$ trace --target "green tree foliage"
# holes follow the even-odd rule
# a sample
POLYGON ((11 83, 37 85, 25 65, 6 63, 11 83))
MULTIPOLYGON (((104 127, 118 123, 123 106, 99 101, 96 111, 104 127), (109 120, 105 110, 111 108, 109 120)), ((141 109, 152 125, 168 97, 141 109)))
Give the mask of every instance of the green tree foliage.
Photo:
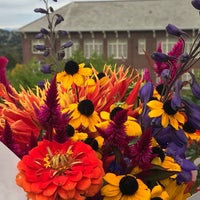
POLYGON ((50 79, 52 78, 52 74, 43 74, 40 70, 40 64, 39 64, 33 59, 27 64, 21 65, 23 64, 17 64, 12 70, 8 70, 7 75, 8 79, 13 86, 14 86, 16 90, 20 90, 20 85, 27 89, 28 88, 34 88, 36 84, 37 85, 39 81, 50 79))

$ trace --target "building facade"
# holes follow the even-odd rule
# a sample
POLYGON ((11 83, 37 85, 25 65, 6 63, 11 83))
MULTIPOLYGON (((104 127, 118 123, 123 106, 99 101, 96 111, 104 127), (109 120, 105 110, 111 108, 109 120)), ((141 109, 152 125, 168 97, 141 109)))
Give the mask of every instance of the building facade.
MULTIPOLYGON (((122 0, 116 0, 114 1, 74 1, 59 9, 56 12, 62 15, 65 19, 57 29, 67 31, 67 35, 57 38, 57 47, 69 40, 73 41, 73 46, 65 50, 65 59, 69 58, 73 52, 79 49, 83 51, 85 57, 88 58, 94 53, 104 55, 105 58, 112 57, 116 60, 116 63, 125 63, 136 68, 143 68, 149 65, 145 55, 145 51, 149 54, 155 51, 160 41, 162 45, 163 52, 167 53, 177 41, 175 37, 168 35, 164 28, 170 23, 175 25, 188 33, 190 37, 186 38, 186 51, 189 51, 191 45, 200 26, 200 20, 199 13, 192 6, 190 0, 122 0)), ((38 51, 33 47, 37 44, 47 44, 48 40, 44 38, 42 39, 35 39, 35 36, 41 28, 46 28, 46 17, 41 17, 41 18, 19 29, 19 31, 23 33, 23 61, 24 63, 28 62, 31 58, 35 57, 39 60, 44 60, 44 58, 40 51, 38 51)))

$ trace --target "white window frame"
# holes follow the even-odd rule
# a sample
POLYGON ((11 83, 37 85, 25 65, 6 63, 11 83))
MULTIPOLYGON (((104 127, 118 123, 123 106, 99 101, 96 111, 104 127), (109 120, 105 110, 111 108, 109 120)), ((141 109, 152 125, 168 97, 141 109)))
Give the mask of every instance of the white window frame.
POLYGON ((123 39, 115 38, 117 39, 112 39, 108 40, 107 51, 108 49, 108 57, 113 57, 115 59, 120 59, 125 58, 125 60, 128 56, 128 43, 127 39, 123 39))
POLYGON ((145 38, 142 38, 138 39, 138 54, 140 55, 144 55, 146 50, 146 39, 145 38))
MULTIPOLYGON (((159 38, 157 41, 157 47, 160 42, 161 42, 161 47, 164 53, 166 53, 170 52, 174 45, 178 42, 178 38, 167 37, 165 38, 159 38)), ((185 41, 185 48, 184 52, 190 53, 189 52, 191 47, 193 42, 194 42, 194 38, 187 38, 185 41)))
MULTIPOLYGON (((79 49, 80 48, 80 44, 78 40, 72 40, 73 45, 71 47, 67 48, 64 49, 65 54, 64 59, 68 59, 68 58, 72 57, 73 53, 79 49)), ((61 39, 61 46, 64 45, 67 41, 63 39, 62 41, 61 39)))
MULTIPOLYGON (((181 76, 182 83, 184 81, 189 81, 189 83, 192 78, 191 75, 187 72, 185 73, 181 76)), ((183 89, 188 90, 190 89, 190 85, 188 84, 184 86, 183 89)), ((194 69, 191 69, 191 72, 194 73, 194 69)))
POLYGON ((42 54, 45 52, 37 50, 35 47, 35 45, 45 45, 45 43, 44 39, 32 39, 31 43, 32 51, 33 54, 42 54))
POLYGON ((87 59, 90 58, 95 52, 98 56, 99 55, 103 54, 103 40, 101 39, 97 39, 93 38, 91 39, 85 39, 84 42, 84 55, 87 59))

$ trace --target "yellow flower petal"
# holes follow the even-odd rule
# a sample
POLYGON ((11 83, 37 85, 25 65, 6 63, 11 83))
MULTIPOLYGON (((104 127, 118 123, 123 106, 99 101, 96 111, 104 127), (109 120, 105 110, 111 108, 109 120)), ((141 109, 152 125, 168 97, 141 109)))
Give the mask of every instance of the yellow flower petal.
POLYGON ((179 112, 177 112, 174 116, 174 118, 180 122, 180 123, 184 124, 185 120, 185 118, 183 114, 179 112))
POLYGON ((142 133, 141 127, 137 122, 133 121, 126 121, 125 124, 126 130, 126 134, 129 136, 140 136, 142 133))
POLYGON ((164 110, 160 109, 156 110, 151 110, 148 114, 148 115, 150 118, 154 117, 158 117, 162 115, 164 112, 164 110))
POLYGON ((100 117, 105 120, 110 120, 110 113, 105 111, 101 111, 103 112, 100 112, 100 117))
POLYGON ((64 79, 63 77, 62 83, 63 85, 66 89, 70 88, 73 82, 73 79, 71 75, 66 75, 64 79))
POLYGON ((104 177, 103 178, 106 182, 110 184, 118 187, 119 185, 119 183, 121 179, 123 176, 116 176, 115 174, 111 173, 106 173, 104 177))
POLYGON ((164 111, 162 115, 161 122, 162 125, 165 129, 167 127, 169 123, 169 117, 168 116, 164 111))
POLYGON ((113 197, 113 200, 115 196, 119 196, 120 195, 121 197, 120 193, 121 193, 118 186, 115 186, 109 184, 105 185, 101 190, 101 194, 104 196, 111 197, 113 197))
POLYGON ((148 102, 147 105, 150 109, 159 109, 163 108, 163 103, 159 101, 155 100, 152 100, 148 102))
POLYGON ((79 69, 78 73, 84 76, 91 76, 92 74, 92 70, 93 69, 89 68, 85 67, 87 68, 79 68, 79 69))
POLYGON ((169 116, 170 123, 177 131, 179 127, 177 126, 179 126, 178 121, 173 117, 175 116, 170 116, 169 114, 168 118, 169 116))
POLYGON ((73 82, 78 86, 83 86, 84 82, 84 80, 83 76, 77 73, 73 75, 73 82))

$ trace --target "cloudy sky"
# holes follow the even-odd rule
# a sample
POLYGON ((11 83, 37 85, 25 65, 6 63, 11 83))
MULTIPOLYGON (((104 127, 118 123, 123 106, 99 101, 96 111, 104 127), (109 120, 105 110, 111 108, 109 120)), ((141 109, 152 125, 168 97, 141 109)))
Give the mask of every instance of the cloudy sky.
MULTIPOLYGON (((16 29, 21 27, 43 16, 39 13, 35 13, 33 10, 40 7, 45 9, 45 3, 44 5, 43 0, 0 0, 0 29, 16 29)), ((71 2, 77 0, 57 0, 57 2, 52 1, 54 0, 49 0, 49 5, 50 5, 55 9, 57 9, 71 2)))

